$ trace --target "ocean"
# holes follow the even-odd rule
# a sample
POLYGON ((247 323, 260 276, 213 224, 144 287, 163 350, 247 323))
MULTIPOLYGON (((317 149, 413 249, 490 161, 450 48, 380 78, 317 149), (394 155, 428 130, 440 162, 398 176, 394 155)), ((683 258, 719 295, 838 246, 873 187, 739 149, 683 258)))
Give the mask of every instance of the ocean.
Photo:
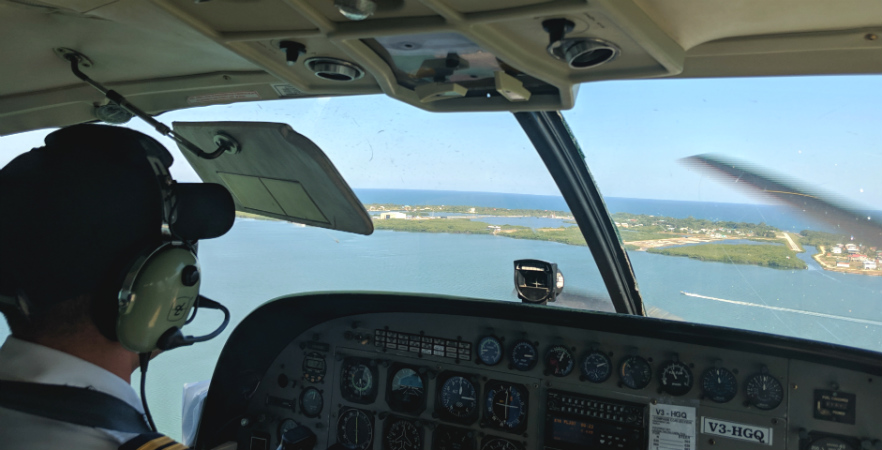
MULTIPOLYGON (((825 226, 812 220, 803 212, 777 205, 663 200, 605 197, 606 208, 612 213, 618 212, 684 218, 691 216, 716 221, 728 221, 754 223, 764 223, 786 231, 819 230, 828 230, 825 226)), ((569 207, 561 196, 451 191, 401 190, 383 189, 355 189, 356 193, 363 203, 389 203, 414 206, 421 205, 446 205, 469 206, 477 205, 511 209, 532 209, 556 211, 569 211, 569 207)), ((870 211, 866 214, 882 217, 882 211, 870 211)))
MULTIPOLYGON (((512 282, 512 260, 532 258, 556 262, 567 278, 561 303, 578 302, 583 296, 606 297, 600 275, 587 248, 542 241, 517 240, 500 236, 409 233, 380 230, 368 237, 274 221, 238 219, 228 235, 199 243, 203 294, 228 306, 234 318, 226 331, 216 340, 171 351, 154 359, 147 376, 148 399, 160 430, 178 439, 180 435, 182 386, 186 383, 209 379, 224 343, 236 324, 262 303, 286 294, 330 290, 421 292, 515 301, 512 282)), ((775 333, 882 351, 882 278, 824 271, 809 255, 814 249, 797 256, 808 262, 809 270, 787 271, 760 267, 700 261, 641 252, 629 253, 646 306, 688 321, 775 333), (702 297, 684 296, 681 291, 697 294, 702 297)), ((817 229, 817 225, 777 206, 663 201, 607 198, 610 211, 765 223, 788 230, 817 229)), ((364 203, 443 204, 558 210, 568 209, 560 197, 498 194, 411 191, 355 190, 364 203)), ((186 332, 199 335, 216 327, 221 314, 204 310, 186 332)), ((3 324, 0 337, 7 333, 3 324)))

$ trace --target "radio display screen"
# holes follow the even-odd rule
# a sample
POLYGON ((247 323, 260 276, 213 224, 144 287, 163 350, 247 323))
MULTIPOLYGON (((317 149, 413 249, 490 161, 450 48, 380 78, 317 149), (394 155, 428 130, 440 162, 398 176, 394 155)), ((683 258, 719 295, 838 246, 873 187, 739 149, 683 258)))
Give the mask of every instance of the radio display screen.
POLYGON ((572 444, 578 446, 589 446, 594 445, 596 441, 595 430, 595 424, 589 423, 578 420, 566 419, 558 417, 553 417, 550 422, 551 427, 550 438, 557 442, 572 444))

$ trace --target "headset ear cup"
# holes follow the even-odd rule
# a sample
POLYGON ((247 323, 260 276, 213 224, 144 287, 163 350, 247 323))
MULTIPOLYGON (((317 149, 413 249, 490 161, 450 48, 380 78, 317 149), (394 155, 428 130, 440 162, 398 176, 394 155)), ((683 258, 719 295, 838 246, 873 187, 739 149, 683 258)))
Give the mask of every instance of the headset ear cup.
POLYGON ((175 344, 184 337, 175 337, 179 330, 185 323, 190 311, 199 295, 198 261, 195 254, 187 248, 166 244, 149 255, 140 266, 127 280, 119 294, 118 310, 119 314, 116 324, 116 333, 121 344, 126 348, 137 353, 149 353, 159 348, 160 341, 166 346, 175 344))

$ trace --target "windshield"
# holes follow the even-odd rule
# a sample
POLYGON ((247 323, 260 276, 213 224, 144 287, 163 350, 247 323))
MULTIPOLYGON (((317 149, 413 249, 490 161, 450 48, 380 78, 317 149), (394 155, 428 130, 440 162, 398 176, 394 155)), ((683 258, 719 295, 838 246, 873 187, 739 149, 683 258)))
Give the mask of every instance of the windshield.
POLYGON ((583 85, 576 109, 564 113, 579 142, 630 255, 648 315, 780 334, 882 351, 882 242, 863 242, 853 237, 846 223, 834 230, 803 211, 768 201, 769 197, 741 189, 737 182, 722 181, 709 172, 684 163, 680 159, 709 152, 747 163, 767 173, 866 213, 868 221, 882 218, 882 179, 875 172, 882 164, 882 129, 877 121, 882 96, 882 77, 872 76, 747 79, 681 80, 609 82, 583 85))
MULTIPOLYGON (((563 113, 580 144, 634 266, 647 315, 775 333, 882 351, 882 262, 877 262, 879 247, 850 240, 845 230, 828 230, 805 215, 747 194, 679 161, 682 157, 711 152, 746 160, 872 210, 882 204, 879 145, 878 105, 882 103, 882 77, 808 77, 769 79, 671 80, 592 83, 582 86, 576 109, 563 113)), ((330 290, 416 292, 518 302, 513 279, 513 260, 536 259, 557 264, 567 280, 555 307, 613 310, 596 265, 558 189, 515 118, 509 113, 431 114, 379 95, 364 97, 306 99, 209 107, 163 114, 162 121, 266 121, 287 123, 323 149, 374 218, 375 234, 362 236, 242 215, 227 235, 200 243, 204 294, 231 307, 233 323, 219 339, 161 356, 151 366, 147 392, 160 429, 172 432, 180 427, 181 385, 210 378, 223 343, 237 322, 265 301, 287 294, 330 290)), ((46 130, 1 138, 0 164, 41 143, 46 130)), ((199 181, 171 140, 162 139, 177 159, 171 173, 180 181, 199 181)), ((187 328, 192 335, 211 331, 219 318, 209 312, 187 328)), ((156 135, 144 125, 134 121, 126 126, 156 135)))

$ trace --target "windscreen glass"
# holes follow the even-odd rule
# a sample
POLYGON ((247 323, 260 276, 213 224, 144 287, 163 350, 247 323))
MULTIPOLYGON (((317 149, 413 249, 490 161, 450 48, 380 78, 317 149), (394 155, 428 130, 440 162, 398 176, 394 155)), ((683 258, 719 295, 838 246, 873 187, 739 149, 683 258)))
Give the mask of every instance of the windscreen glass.
POLYGON ((859 221, 879 223, 882 214, 882 180, 876 168, 882 167, 882 130, 877 119, 882 98, 882 78, 853 76, 756 79, 672 80, 595 83, 582 86, 576 109, 563 113, 581 145, 632 262, 648 315, 792 336, 882 351, 882 241, 862 238, 847 217, 827 217, 822 221, 808 209, 785 206, 736 177, 725 179, 682 159, 708 153, 725 160, 737 161, 793 188, 790 196, 821 197, 858 213, 859 221))
MULTIPOLYGON (((209 107, 160 115, 164 123, 178 121, 262 121, 286 123, 322 148, 373 218, 374 234, 365 236, 274 220, 250 214, 239 214, 232 229, 222 237, 199 242, 201 293, 229 307, 233 316, 230 326, 218 339, 165 353, 151 363, 147 378, 147 395, 159 428, 173 437, 181 422, 181 389, 185 384, 209 379, 225 341, 237 324, 261 304, 279 296, 320 291, 374 291, 433 294, 518 302, 513 261, 528 259, 555 264, 566 283, 552 306, 612 311, 613 306, 582 235, 558 189, 515 118, 509 113, 431 114, 383 96, 360 97, 308 99, 209 107)), ((170 172, 180 182, 200 181, 172 140, 159 137, 144 124, 133 121, 126 125, 158 138, 176 157, 170 172)), ((3 137, 0 153, 3 165, 16 155, 41 144, 48 130, 3 137)), ((222 319, 219 313, 203 309, 184 332, 198 336, 212 331, 222 319)))

